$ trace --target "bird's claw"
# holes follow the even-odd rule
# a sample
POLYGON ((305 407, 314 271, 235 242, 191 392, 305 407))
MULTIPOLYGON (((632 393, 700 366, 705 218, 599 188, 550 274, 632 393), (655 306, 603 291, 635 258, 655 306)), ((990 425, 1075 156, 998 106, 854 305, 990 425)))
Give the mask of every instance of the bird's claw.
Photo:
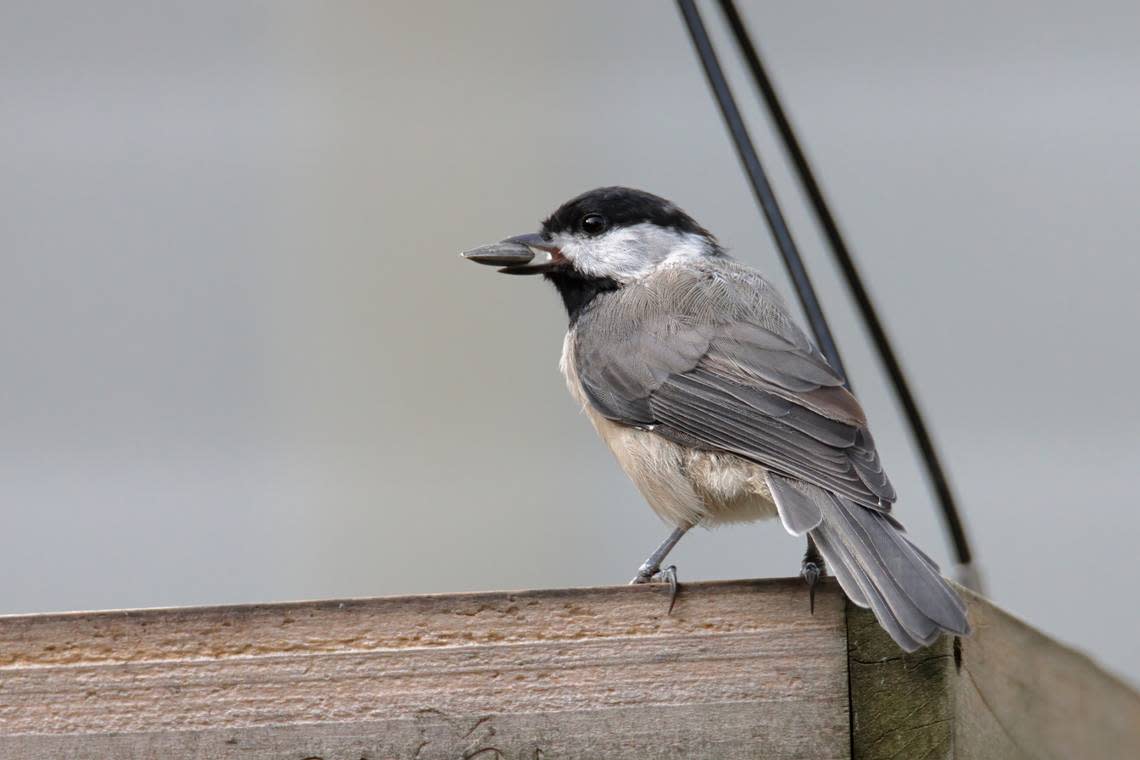
POLYGON ((668 583, 670 590, 669 605, 667 611, 667 615, 671 614, 674 608, 679 588, 676 565, 670 565, 663 569, 647 567, 643 565, 639 570, 636 576, 630 581, 631 585, 657 582, 668 583))
POLYGON ((801 575, 808 584, 809 594, 809 605, 810 613, 814 615, 814 604, 816 588, 822 573, 821 567, 816 562, 804 560, 801 569, 801 575))
POLYGON ((661 573, 661 578, 669 584, 670 588, 670 599, 667 611, 667 615, 671 615, 674 608, 679 587, 677 575, 677 569, 675 565, 668 565, 661 573))

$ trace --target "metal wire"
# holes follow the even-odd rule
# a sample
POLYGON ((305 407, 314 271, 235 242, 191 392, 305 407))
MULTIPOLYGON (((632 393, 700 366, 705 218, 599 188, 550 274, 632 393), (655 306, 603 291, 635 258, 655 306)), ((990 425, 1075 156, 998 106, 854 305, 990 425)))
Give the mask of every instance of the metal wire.
MULTIPOLYGON (((961 566, 960 579, 978 589, 980 582, 972 566, 972 552, 950 486, 919 409, 881 322, 797 138, 740 15, 731 0, 720 0, 720 6, 785 145, 868 330, 901 405, 937 496, 957 559, 961 566)), ((730 89, 694 0, 678 0, 678 6, 740 159, 793 281, 816 340, 829 362, 846 379, 846 374, 822 309, 730 89)))
POLYGON ((832 252, 860 313, 906 418, 936 496, 959 563, 965 565, 972 561, 972 551, 947 477, 920 410, 895 352, 812 169, 763 64, 761 57, 733 0, 719 0, 719 4, 755 83, 761 94, 832 252))
POLYGON ((829 363, 846 381, 847 375, 817 296, 795 243, 724 75, 694 0, 678 0, 678 6, 685 21, 709 83, 731 135, 739 157, 793 282, 816 341, 829 363))

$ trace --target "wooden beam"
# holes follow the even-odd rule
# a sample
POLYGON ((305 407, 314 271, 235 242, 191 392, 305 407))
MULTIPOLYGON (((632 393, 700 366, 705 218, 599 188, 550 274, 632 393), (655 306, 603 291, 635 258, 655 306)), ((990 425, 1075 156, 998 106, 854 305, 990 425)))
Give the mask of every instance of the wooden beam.
POLYGON ((652 586, 429 596, 264 605, 0 617, 0 760, 35 757, 347 760, 550 760, 554 758, 857 758, 1059 758, 1140 757, 1140 695, 1087 660, 965 590, 976 633, 958 644, 950 637, 921 652, 904 656, 866 611, 846 605, 834 582, 825 582, 811 616, 800 580, 686 583, 670 617, 664 587, 652 586))
POLYGON ((0 758, 295 758, 519 759, 586 758, 848 758, 850 753, 845 610, 838 588, 826 583, 810 616, 804 586, 797 580, 686 583, 670 617, 663 587, 626 587, 431 596, 248 606, 0 617, 0 758))
POLYGON ((956 759, 1019 758, 1030 760, 1140 757, 1140 695, 1081 654, 1055 642, 970 591, 958 588, 969 605, 974 634, 968 638, 945 637, 931 647, 912 654, 902 654, 868 612, 848 604, 853 753, 855 760, 882 760, 902 758, 956 759))

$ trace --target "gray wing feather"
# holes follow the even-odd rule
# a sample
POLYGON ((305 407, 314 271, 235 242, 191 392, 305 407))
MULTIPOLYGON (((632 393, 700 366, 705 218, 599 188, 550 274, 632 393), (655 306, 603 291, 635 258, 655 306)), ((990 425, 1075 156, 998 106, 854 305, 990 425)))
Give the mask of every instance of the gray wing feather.
POLYGON ((602 335, 595 331, 579 329, 576 344, 576 363, 581 380, 591 400, 608 418, 632 424, 644 425, 653 423, 649 402, 651 394, 672 375, 686 372, 698 363, 709 347, 709 341, 701 328, 682 329, 667 319, 657 324, 645 324, 641 329, 621 335, 602 335))
POLYGON ((575 363, 588 398, 608 418, 634 426, 653 427, 663 435, 714 449, 723 449, 877 509, 887 509, 897 497, 882 468, 859 405, 841 385, 841 380, 792 321, 780 297, 761 276, 729 259, 716 259, 699 266, 670 269, 606 297, 578 319, 575 363))
POLYGON ((880 501, 893 493, 885 491, 881 497, 871 492, 844 451, 748 408, 734 407, 722 398, 711 398, 685 387, 690 378, 684 377, 664 385, 652 399, 651 408, 659 432, 668 436, 674 428, 712 448, 720 448, 760 463, 765 466, 844 495, 873 508, 886 508, 880 501))

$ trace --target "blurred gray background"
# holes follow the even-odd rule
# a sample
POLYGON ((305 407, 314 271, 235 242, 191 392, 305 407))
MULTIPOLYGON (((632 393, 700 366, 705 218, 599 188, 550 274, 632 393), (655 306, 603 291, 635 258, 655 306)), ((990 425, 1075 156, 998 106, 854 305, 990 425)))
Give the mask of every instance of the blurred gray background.
MULTIPOLYGON (((622 583, 665 533, 567 396, 556 367, 566 317, 548 285, 497 276, 456 258, 458 250, 529 230, 565 198, 603 183, 636 185, 676 200, 741 257, 788 287, 672 3, 4 3, 0 8, 0 502, 0 613, 622 583)), ((873 289, 952 472, 994 599, 1137 683, 1136 545, 1140 524, 1134 487, 1140 453, 1136 344, 1140 176, 1140 7, 1135 3, 746 3, 742 4, 873 289)), ((950 568, 944 533, 892 397, 711 5, 704 8, 808 258, 901 500, 897 511, 919 543, 950 568)), ((772 523, 695 533, 674 554, 683 579, 795 574, 802 546, 772 523)))

